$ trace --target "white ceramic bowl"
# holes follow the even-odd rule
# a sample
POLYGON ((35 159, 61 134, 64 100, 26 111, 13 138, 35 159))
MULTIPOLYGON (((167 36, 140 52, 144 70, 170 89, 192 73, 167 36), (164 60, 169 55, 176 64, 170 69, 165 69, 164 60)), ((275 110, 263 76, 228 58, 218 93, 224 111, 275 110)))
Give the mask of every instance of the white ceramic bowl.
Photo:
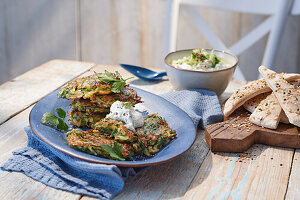
MULTIPOLYGON (((231 67, 224 69, 213 71, 197 71, 193 70, 181 69, 175 67, 170 64, 172 61, 190 55, 193 49, 188 49, 186 50, 181 50, 169 53, 164 59, 165 63, 166 70, 170 81, 173 86, 176 90, 191 89, 204 89, 214 91, 217 95, 221 95, 223 93, 231 79, 237 65, 238 61, 237 57, 229 53, 223 51, 213 50, 217 57, 221 58, 223 62, 230 65, 231 67)), ((209 53, 212 49, 204 49, 209 53)))

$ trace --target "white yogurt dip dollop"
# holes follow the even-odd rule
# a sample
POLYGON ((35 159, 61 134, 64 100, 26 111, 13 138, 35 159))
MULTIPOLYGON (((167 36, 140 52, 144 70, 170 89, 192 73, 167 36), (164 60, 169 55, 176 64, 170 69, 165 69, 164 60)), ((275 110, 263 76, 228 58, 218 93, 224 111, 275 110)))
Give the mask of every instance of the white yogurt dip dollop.
POLYGON ((130 130, 135 132, 135 128, 142 127, 144 123, 144 118, 141 112, 137 111, 132 105, 131 107, 130 103, 129 103, 117 101, 113 103, 110 108, 110 112, 106 117, 106 118, 110 118, 115 120, 124 122, 126 127, 130 130))

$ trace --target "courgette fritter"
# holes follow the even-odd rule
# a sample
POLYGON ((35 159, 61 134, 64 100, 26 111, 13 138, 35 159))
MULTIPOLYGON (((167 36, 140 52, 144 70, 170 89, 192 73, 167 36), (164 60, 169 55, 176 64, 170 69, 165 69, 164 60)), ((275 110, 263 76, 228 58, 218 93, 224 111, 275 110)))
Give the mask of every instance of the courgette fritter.
POLYGON ((134 90, 130 88, 125 88, 123 93, 112 93, 108 95, 94 95, 90 97, 90 101, 94 103, 96 103, 100 106, 105 107, 109 107, 116 101, 126 102, 130 102, 133 106, 134 105, 141 102, 141 97, 138 96, 135 90, 134 90))
POLYGON ((90 76, 78 78, 67 83, 67 85, 59 92, 58 97, 60 98, 71 99, 80 98, 87 99, 96 94, 100 95, 112 93, 111 88, 111 84, 100 81, 98 77, 95 75, 90 75, 90 76))
POLYGON ((107 137, 112 138, 116 141, 120 142, 124 142, 131 143, 137 141, 137 134, 127 128, 124 124, 124 123, 113 119, 107 118, 103 118, 105 119, 102 119, 93 126, 93 129, 95 129, 101 132, 101 133, 107 137))
POLYGON ((106 113, 93 113, 93 114, 76 110, 73 109, 69 114, 70 118, 69 116, 70 125, 71 124, 78 127, 83 127, 92 128, 93 125, 97 122, 106 117, 106 113))
POLYGON ((100 106, 97 104, 85 99, 74 99, 70 105, 71 106, 73 110, 75 110, 92 114, 97 113, 109 113, 110 111, 110 106, 105 106, 107 107, 101 106, 100 106))
POLYGON ((176 138, 177 134, 176 135, 176 131, 171 129, 166 121, 162 117, 157 114, 151 114, 146 118, 144 122, 144 126, 140 128, 137 128, 138 142, 134 147, 136 151, 143 151, 143 154, 147 156, 151 156, 157 153, 172 140, 176 138))
MULTIPOLYGON (((74 129, 70 131, 66 134, 68 145, 73 148, 77 150, 85 152, 89 154, 97 156, 111 159, 115 159, 110 156, 111 155, 102 149, 101 145, 110 145, 111 147, 114 145, 115 141, 102 135, 98 130, 95 130, 91 129, 87 131, 83 131, 76 129, 74 129)), ((125 158, 123 159, 130 158, 134 154, 131 145, 127 144, 117 143, 123 147, 122 157, 125 158)))

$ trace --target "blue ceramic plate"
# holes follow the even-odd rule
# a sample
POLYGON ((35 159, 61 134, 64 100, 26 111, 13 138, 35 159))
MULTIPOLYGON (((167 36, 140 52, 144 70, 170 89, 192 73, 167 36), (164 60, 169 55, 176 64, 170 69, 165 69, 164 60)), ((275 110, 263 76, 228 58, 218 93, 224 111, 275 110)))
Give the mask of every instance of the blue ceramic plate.
MULTIPOLYGON (((61 99, 57 97, 59 90, 55 91, 38 102, 33 108, 30 114, 29 119, 30 125, 35 134, 46 143, 63 152, 71 156, 87 161, 96 163, 111 164, 124 167, 141 167, 159 164, 172 160, 186 152, 194 143, 196 136, 196 130, 189 116, 179 108, 161 97, 137 88, 132 88, 135 89, 144 102, 145 106, 149 109, 149 113, 157 113, 165 118, 171 128, 177 131, 177 138, 172 141, 158 153, 152 157, 145 157, 131 161, 122 161, 112 160, 91 155, 73 149, 68 146, 64 133, 40 123, 42 117, 45 112, 49 112, 56 113, 55 108, 61 108, 70 111, 69 105, 72 101, 70 100, 61 99)), ((66 118, 66 122, 70 126, 66 118)))

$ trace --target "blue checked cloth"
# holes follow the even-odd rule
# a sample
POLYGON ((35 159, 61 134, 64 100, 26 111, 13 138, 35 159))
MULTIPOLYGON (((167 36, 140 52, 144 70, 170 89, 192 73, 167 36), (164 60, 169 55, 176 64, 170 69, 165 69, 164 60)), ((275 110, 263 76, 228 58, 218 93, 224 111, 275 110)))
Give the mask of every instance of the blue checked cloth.
MULTIPOLYGON (((34 179, 43 183, 48 186, 59 189, 75 193, 89 196, 101 199, 110 199, 122 191, 126 178, 131 175, 135 175, 145 169, 126 168, 120 168, 114 165, 96 164, 77 159, 61 152, 41 141, 32 131, 29 127, 24 127, 28 137, 28 146, 17 150, 13 152, 13 156, 5 163, 1 167, 2 170, 21 172, 34 179)), ((203 90, 185 90, 168 93, 162 95, 165 99, 176 105, 186 112, 191 118, 196 126, 203 128, 209 124, 222 121, 223 117, 220 105, 217 97, 215 93, 203 90)))

